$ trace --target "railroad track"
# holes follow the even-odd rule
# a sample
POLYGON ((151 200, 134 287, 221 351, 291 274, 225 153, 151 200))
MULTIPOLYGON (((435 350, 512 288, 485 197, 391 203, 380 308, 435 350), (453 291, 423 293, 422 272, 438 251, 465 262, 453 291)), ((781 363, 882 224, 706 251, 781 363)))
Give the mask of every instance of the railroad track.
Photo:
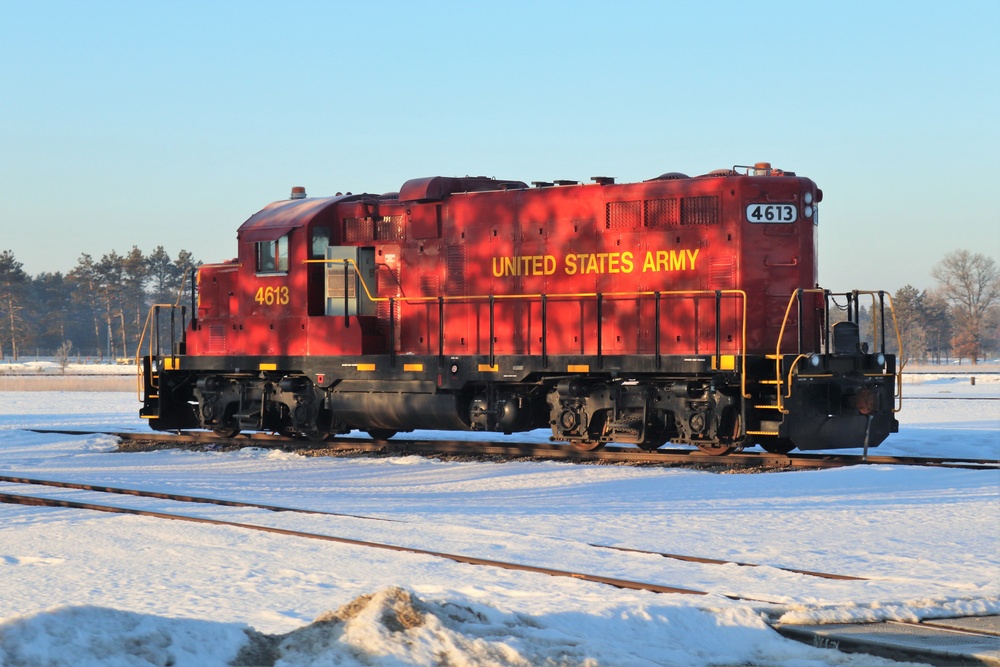
MULTIPOLYGON (((111 486, 4 475, 0 475, 0 483, 31 485, 158 499, 197 504, 208 504, 222 506, 266 510, 270 511, 345 517, 367 520, 397 523, 412 523, 404 520, 366 515, 361 515, 230 500, 111 486)), ((763 564, 709 558, 594 543, 585 543, 590 547, 646 555, 656 555, 674 560, 715 565, 737 565, 743 567, 761 567, 763 564)), ((770 565, 775 569, 808 576, 828 579, 861 581, 866 579, 861 577, 813 571, 770 565)), ((66 502, 52 499, 57 503, 66 502)))
POLYGON ((131 451, 175 447, 240 447, 253 446, 299 450, 307 456, 341 452, 371 452, 403 454, 545 459, 591 462, 674 465, 717 468, 810 469, 835 468, 856 465, 898 465, 976 469, 1000 469, 999 460, 938 457, 916 457, 804 453, 778 454, 763 452, 738 452, 720 456, 709 455, 696 449, 660 449, 654 452, 646 452, 633 448, 609 447, 595 451, 581 451, 565 445, 546 443, 475 442, 455 440, 423 440, 398 438, 391 441, 377 441, 354 438, 335 438, 327 442, 319 443, 261 433, 243 434, 233 438, 222 438, 210 432, 186 432, 182 434, 158 432, 106 431, 59 429, 30 429, 35 432, 78 435, 106 434, 122 440, 121 449, 131 451))
MULTIPOLYGON (((782 603, 731 593, 716 593, 675 585, 668 585, 606 576, 595 574, 499 560, 340 536, 302 531, 264 525, 115 505, 15 493, 0 493, 0 503, 28 506, 75 509, 138 516, 219 526, 350 545, 367 548, 395 551, 446 559, 459 563, 559 577, 565 577, 627 589, 663 593, 706 596, 715 594, 733 600, 780 606, 782 603)), ((39 486, 166 500, 177 502, 306 514, 346 517, 375 521, 410 522, 386 518, 246 502, 93 484, 2 475, 0 483, 39 486)), ((768 567, 805 576, 844 581, 865 581, 863 577, 790 568, 765 564, 725 560, 595 543, 582 543, 587 547, 640 555, 656 555, 673 560, 710 565, 737 565, 743 567, 768 567)))

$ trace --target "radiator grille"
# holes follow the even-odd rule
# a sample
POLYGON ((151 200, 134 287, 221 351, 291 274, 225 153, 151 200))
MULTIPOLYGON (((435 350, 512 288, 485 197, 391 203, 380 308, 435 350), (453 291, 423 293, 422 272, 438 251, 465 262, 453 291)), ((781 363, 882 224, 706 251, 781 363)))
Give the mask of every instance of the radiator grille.
POLYGON ((635 201, 611 202, 606 203, 606 229, 617 231, 634 231, 639 229, 642 225, 642 201, 635 201))
POLYGON ((645 225, 648 227, 661 227, 676 226, 680 224, 681 211, 679 200, 675 198, 666 199, 650 200, 645 201, 645 225))
POLYGON ((704 196, 702 197, 686 197, 681 200, 681 225, 685 226, 718 224, 720 220, 719 201, 717 196, 704 196))

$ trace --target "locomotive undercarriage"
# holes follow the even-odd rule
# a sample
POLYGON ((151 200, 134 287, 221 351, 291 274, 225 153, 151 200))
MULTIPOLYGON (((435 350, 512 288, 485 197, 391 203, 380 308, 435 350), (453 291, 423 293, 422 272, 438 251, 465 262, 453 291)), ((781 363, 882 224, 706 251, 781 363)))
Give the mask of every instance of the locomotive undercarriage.
MULTIPOLYGON (((225 358, 226 370, 193 367, 206 361, 176 357, 170 371, 146 372, 146 406, 143 412, 155 430, 208 429, 227 436, 243 431, 266 431, 318 440, 357 429, 380 439, 414 429, 487 431, 508 433, 550 428, 552 439, 586 451, 610 444, 631 444, 650 451, 669 443, 694 445, 711 454, 723 454, 756 443, 770 451, 875 446, 898 427, 892 412, 894 370, 877 367, 874 355, 828 355, 814 368, 802 356, 790 355, 779 362, 781 376, 792 378, 792 389, 772 383, 741 384, 738 371, 712 371, 712 358, 603 357, 599 372, 557 375, 526 358, 499 357, 486 367, 518 369, 495 380, 484 380, 478 359, 413 357, 411 366, 435 369, 423 379, 403 380, 388 357, 373 362, 384 374, 360 371, 350 360, 285 359, 264 363, 255 358, 225 358), (236 369, 266 366, 276 369, 251 372, 236 369)), ((760 356, 747 358, 748 377, 775 377, 774 360, 760 356)), ((549 367, 566 367, 565 360, 549 359, 549 367)))

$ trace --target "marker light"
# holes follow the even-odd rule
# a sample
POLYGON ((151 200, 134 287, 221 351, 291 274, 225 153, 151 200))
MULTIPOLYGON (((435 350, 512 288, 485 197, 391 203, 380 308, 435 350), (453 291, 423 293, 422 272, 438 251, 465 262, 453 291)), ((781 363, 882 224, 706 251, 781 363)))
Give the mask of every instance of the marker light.
POLYGON ((876 356, 875 360, 877 365, 880 366, 884 366, 886 359, 885 360, 885 355, 879 352, 876 356))
POLYGON ((810 365, 817 368, 821 365, 822 361, 821 355, 815 354, 810 357, 810 365))
POLYGON ((813 200, 813 196, 811 192, 806 192, 804 195, 803 200, 806 205, 811 204, 813 200))
POLYGON ((810 218, 811 218, 813 214, 813 210, 812 206, 806 206, 804 209, 804 213, 805 217, 810 218))

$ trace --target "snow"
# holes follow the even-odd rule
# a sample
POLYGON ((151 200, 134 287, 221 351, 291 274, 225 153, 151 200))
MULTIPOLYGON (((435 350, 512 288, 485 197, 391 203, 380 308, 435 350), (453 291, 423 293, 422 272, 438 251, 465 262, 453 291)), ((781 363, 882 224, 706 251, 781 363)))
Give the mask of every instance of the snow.
MULTIPOLYGON (((473 566, 433 557, 217 526, 70 509, 0 505, 0 667, 83 665, 479 666, 504 665, 628 666, 679 665, 898 665, 890 661, 807 646, 778 636, 768 622, 826 623, 868 620, 910 620, 1000 612, 1000 472, 879 466, 761 474, 721 474, 683 469, 537 462, 451 462, 414 457, 310 458, 252 447, 237 451, 116 453, 112 437, 38 434, 29 427, 145 429, 134 393, 0 392, 0 474, 138 488, 336 512, 339 517, 203 505, 2 483, 0 493, 32 494, 270 526, 707 591, 704 596, 622 590, 572 579, 473 566), (758 567, 700 564, 594 547, 592 543, 762 564, 758 567), (783 567, 867 577, 863 582, 824 579, 788 572, 783 567)), ((1000 459, 1000 401, 1000 384, 994 376, 907 376, 900 431, 872 453, 1000 459)))

